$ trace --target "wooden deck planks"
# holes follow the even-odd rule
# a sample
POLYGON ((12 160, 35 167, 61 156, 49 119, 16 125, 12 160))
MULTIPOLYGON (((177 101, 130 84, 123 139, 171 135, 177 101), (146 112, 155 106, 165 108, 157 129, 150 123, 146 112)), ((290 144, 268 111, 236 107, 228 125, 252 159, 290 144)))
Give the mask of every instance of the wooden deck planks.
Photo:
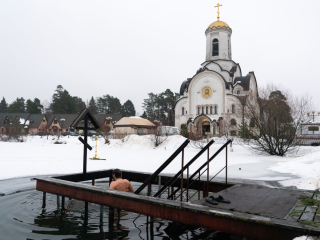
MULTIPOLYGON (((288 189, 268 188, 268 187, 253 185, 245 185, 239 184, 213 195, 216 196, 221 195, 222 197, 231 201, 231 204, 220 203, 214 208, 221 209, 229 210, 231 209, 238 212, 247 213, 266 217, 270 217, 280 219, 285 219, 298 202, 298 198, 301 192, 299 191, 288 189)), ((213 205, 205 202, 205 199, 201 199, 199 203, 208 206, 212 207, 213 205)))

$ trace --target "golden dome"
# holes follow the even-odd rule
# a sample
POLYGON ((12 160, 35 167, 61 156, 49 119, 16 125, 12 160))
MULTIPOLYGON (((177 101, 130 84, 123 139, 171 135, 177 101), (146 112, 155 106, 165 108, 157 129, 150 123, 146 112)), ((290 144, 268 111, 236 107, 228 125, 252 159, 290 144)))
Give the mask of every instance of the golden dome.
POLYGON ((225 27, 230 28, 228 24, 222 21, 216 21, 212 23, 211 23, 208 28, 217 27, 225 27))

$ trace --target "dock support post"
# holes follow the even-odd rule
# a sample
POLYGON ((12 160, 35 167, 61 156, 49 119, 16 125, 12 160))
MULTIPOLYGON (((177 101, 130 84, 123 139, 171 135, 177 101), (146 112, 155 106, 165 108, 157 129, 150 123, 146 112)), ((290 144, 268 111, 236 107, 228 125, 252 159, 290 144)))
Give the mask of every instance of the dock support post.
POLYGON ((121 225, 120 224, 120 215, 121 209, 117 209, 117 226, 121 225))
POLYGON ((96 185, 95 184, 95 180, 93 178, 92 180, 92 186, 96 185))
POLYGON ((86 200, 85 205, 85 214, 88 215, 88 202, 86 200))
POLYGON ((42 208, 45 208, 46 206, 46 192, 43 192, 43 203, 42 208))
POLYGON ((110 207, 109 208, 109 222, 108 220, 109 224, 109 232, 112 232, 114 229, 114 208, 110 207))
POLYGON ((62 205, 61 210, 64 211, 65 211, 65 198, 66 197, 62 196, 62 205))
POLYGON ((100 226, 104 225, 103 224, 103 220, 104 210, 104 206, 100 205, 100 226))
POLYGON ((58 194, 57 196, 57 207, 59 210, 60 206, 60 199, 58 194))

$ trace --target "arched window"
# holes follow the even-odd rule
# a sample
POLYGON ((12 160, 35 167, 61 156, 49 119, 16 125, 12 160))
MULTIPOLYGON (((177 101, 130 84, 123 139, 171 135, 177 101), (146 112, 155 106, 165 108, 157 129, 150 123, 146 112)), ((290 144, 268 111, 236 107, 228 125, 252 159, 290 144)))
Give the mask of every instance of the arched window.
POLYGON ((240 94, 240 90, 237 90, 237 94, 240 94))
POLYGON ((207 105, 206 108, 206 114, 209 114, 208 107, 207 105))
POLYGON ((231 119, 231 125, 236 125, 237 124, 235 119, 231 119))
POLYGON ((214 113, 217 114, 219 112, 217 110, 217 106, 214 106, 214 113))
POLYGON ((202 114, 204 114, 204 107, 202 107, 202 114))
POLYGON ((213 114, 213 108, 214 107, 210 106, 210 114, 213 114))
POLYGON ((219 43, 218 39, 214 38, 216 39, 213 39, 212 44, 212 56, 218 56, 219 54, 219 43))
POLYGON ((184 115, 184 107, 182 107, 182 115, 184 115))
POLYGON ((198 107, 198 114, 200 114, 200 107, 198 107))
POLYGON ((213 129, 213 135, 217 134, 216 133, 216 124, 215 123, 212 125, 213 129))
POLYGON ((232 105, 232 112, 234 115, 235 111, 235 105, 232 105))

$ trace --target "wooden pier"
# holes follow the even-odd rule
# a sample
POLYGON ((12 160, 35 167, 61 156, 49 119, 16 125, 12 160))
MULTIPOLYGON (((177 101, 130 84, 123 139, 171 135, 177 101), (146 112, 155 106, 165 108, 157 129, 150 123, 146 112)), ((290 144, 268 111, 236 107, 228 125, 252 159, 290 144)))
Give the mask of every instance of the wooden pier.
MULTIPOLYGON (((248 237, 255 239, 292 239, 297 236, 306 235, 320 236, 320 210, 311 206, 306 206, 298 199, 302 196, 309 196, 314 199, 319 198, 315 192, 289 189, 280 189, 254 185, 216 182, 208 182, 204 180, 198 180, 188 189, 201 190, 201 199, 188 202, 184 202, 150 196, 151 184, 158 185, 161 178, 161 185, 165 185, 173 176, 160 175, 148 184, 148 193, 144 195, 122 192, 99 187, 93 185, 95 180, 105 178, 111 179, 111 169, 87 173, 84 180, 83 173, 44 178, 37 178, 36 190, 44 192, 44 207, 45 205, 45 194, 49 193, 62 196, 61 208, 64 209, 64 198, 67 197, 104 206, 128 211, 194 226, 202 227, 231 234, 248 237), (222 195, 226 199, 231 200, 231 204, 220 203, 216 205, 208 204, 203 196, 222 195), (82 182, 92 180, 92 185, 82 182)), ((145 182, 152 174, 129 171, 123 171, 123 178, 136 182, 145 182)), ((180 182, 175 184, 171 187, 179 187, 180 182)))

